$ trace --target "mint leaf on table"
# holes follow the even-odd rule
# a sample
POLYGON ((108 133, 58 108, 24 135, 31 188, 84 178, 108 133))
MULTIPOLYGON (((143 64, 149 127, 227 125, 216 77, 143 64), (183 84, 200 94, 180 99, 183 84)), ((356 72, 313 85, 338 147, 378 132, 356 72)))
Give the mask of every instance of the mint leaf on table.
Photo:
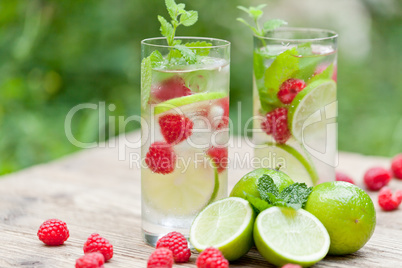
POLYGON ((152 63, 151 56, 144 58, 141 63, 141 103, 142 109, 144 109, 145 110, 148 104, 149 99, 150 95, 152 80, 152 63))

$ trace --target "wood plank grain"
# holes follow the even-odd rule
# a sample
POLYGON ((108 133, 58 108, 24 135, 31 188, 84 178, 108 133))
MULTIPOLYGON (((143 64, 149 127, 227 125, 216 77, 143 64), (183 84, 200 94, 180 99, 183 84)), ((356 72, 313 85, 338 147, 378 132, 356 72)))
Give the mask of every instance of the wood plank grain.
MULTIPOLYGON (((146 261, 153 249, 142 242, 140 227, 141 223, 140 206, 140 173, 135 165, 130 167, 130 156, 138 154, 140 150, 130 149, 125 151, 126 160, 118 160, 119 151, 116 147, 112 148, 105 147, 83 151, 59 160, 27 169, 0 179, 0 268, 15 267, 49 268, 74 267, 75 260, 83 254, 82 247, 87 237, 93 232, 97 232, 110 240, 115 247, 115 257, 104 267, 146 267, 146 261), (67 222, 70 230, 70 237, 64 246, 57 247, 46 247, 36 237, 37 228, 45 219, 54 217, 62 219, 67 222)), ((376 193, 369 192, 378 210, 377 227, 372 238, 366 246, 354 254, 340 257, 327 257, 313 267, 400 267, 402 262, 402 210, 387 213, 378 209, 376 193)), ((369 167, 375 165, 389 167, 389 159, 378 157, 369 157, 341 152, 339 169, 352 175, 361 187, 362 173, 369 167)), ((272 267, 253 248, 248 254, 239 260, 231 263, 231 267, 272 267)), ((231 168, 229 172, 229 189, 247 172, 252 168, 231 168)), ((230 150, 230 156, 252 154, 252 149, 240 141, 235 148, 230 150)), ((175 267, 194 267, 196 253, 188 264, 175 265, 175 267)), ((393 180, 390 185, 395 189, 402 189, 402 181, 393 180)), ((133 140, 138 139, 139 134, 135 133, 128 137, 133 140)))

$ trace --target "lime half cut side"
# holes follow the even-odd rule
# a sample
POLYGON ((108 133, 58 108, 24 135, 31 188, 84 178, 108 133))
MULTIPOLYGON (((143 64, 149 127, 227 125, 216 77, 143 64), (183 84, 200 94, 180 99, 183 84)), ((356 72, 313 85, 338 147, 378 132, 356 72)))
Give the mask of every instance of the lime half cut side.
POLYGON ((237 197, 229 197, 215 202, 207 206, 195 219, 191 227, 190 234, 190 241, 193 247, 199 251, 202 251, 209 247, 213 247, 218 248, 229 261, 237 259, 247 253, 253 244, 253 239, 252 235, 255 213, 248 201, 237 197))
POLYGON ((276 207, 272 207, 259 214, 255 222, 254 231, 254 240, 258 250, 262 256, 274 265, 281 266, 290 263, 298 264, 305 267, 310 266, 324 258, 328 252, 330 244, 330 238, 328 233, 323 224, 312 214, 302 209, 296 210, 290 208, 276 207))
POLYGON ((154 110, 154 114, 157 115, 178 107, 198 102, 223 98, 227 96, 227 94, 223 92, 209 92, 205 93, 197 93, 192 95, 171 99, 160 103, 156 105, 155 106, 154 110))
MULTIPOLYGON (((329 109, 336 109, 336 105, 329 105, 336 102, 336 84, 333 80, 327 79, 322 79, 313 82, 305 87, 303 90, 298 93, 292 102, 288 112, 288 125, 293 135, 298 141, 302 141, 303 130, 307 129, 306 120, 310 122, 322 122, 320 110, 325 109, 326 114, 333 114, 337 111, 326 111, 329 109)), ((326 127, 325 125, 319 124, 315 124, 322 127, 326 127)), ((321 131, 320 129, 316 129, 313 131, 321 131)))
POLYGON ((289 145, 285 144, 277 144, 268 142, 268 148, 261 148, 255 150, 255 155, 260 159, 268 158, 272 161, 268 161, 269 166, 263 166, 270 168, 277 168, 280 164, 280 171, 285 173, 295 182, 305 183, 309 186, 313 186, 318 182, 319 178, 314 166, 306 157, 293 147, 289 145))

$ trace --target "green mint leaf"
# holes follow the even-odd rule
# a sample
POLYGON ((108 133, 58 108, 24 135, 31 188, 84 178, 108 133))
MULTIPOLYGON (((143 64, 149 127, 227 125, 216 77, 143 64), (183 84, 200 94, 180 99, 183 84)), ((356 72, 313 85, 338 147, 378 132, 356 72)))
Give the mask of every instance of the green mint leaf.
POLYGON ((263 24, 263 28, 265 32, 271 31, 284 25, 287 25, 287 22, 283 20, 279 19, 272 19, 267 21, 263 24))
POLYGON ((245 12, 251 17, 252 17, 251 13, 250 13, 249 9, 243 6, 239 6, 241 5, 237 6, 237 8, 245 12))
POLYGON ((325 70, 318 74, 313 76, 312 78, 308 80, 307 84, 309 84, 315 81, 323 79, 331 79, 333 74, 333 70, 334 68, 333 64, 330 64, 325 70))
POLYGON ((254 20, 259 20, 262 15, 263 15, 263 10, 262 12, 261 8, 255 7, 250 7, 249 9, 249 13, 254 20))
POLYGON ((181 3, 177 4, 177 9, 179 14, 183 14, 185 11, 185 4, 184 3, 181 3))
POLYGON ((281 201, 277 196, 277 195, 274 194, 270 192, 266 192, 267 197, 268 197, 267 201, 271 204, 275 205, 277 203, 281 201))
POLYGON ((180 23, 184 25, 185 26, 190 26, 196 23, 198 19, 198 13, 197 11, 189 10, 191 11, 187 11, 180 16, 180 23))
POLYGON ((168 44, 170 44, 173 42, 174 34, 174 30, 172 24, 169 23, 164 17, 160 16, 158 16, 158 19, 161 24, 160 30, 162 35, 167 38, 168 44))
POLYGON ((142 60, 141 65, 141 103, 142 109, 146 110, 150 96, 151 87, 152 79, 152 66, 151 57, 147 57, 142 60))
POLYGON ((265 68, 264 63, 264 59, 257 49, 255 50, 253 54, 253 67, 255 78, 258 80, 262 78, 264 74, 265 68))
POLYGON ((258 35, 259 33, 257 29, 252 26, 243 19, 241 18, 237 18, 237 22, 238 21, 244 24, 252 30, 254 34, 258 35))
POLYGON ((257 187, 258 192, 259 192, 262 199, 270 203, 273 203, 279 195, 279 191, 273 180, 269 175, 265 174, 259 178, 259 181, 257 187), (275 200, 271 200, 275 198, 275 200))
POLYGON ((186 59, 187 63, 192 64, 196 63, 197 61, 197 55, 189 48, 185 46, 181 45, 176 45, 173 47, 179 51, 180 51, 181 55, 186 59))
POLYGON ((211 43, 204 41, 199 41, 195 42, 192 42, 183 44, 187 47, 189 47, 199 56, 208 56, 212 45, 211 43), (195 47, 197 48, 194 48, 195 47))
POLYGON ((254 8, 261 10, 267 6, 267 4, 261 4, 257 6, 254 8))
POLYGON ((266 69, 264 79, 264 87, 258 87, 261 106, 262 106, 265 111, 270 111, 265 109, 263 107, 277 106, 282 105, 277 97, 277 93, 281 84, 285 81, 290 78, 294 78, 294 74, 299 71, 299 62, 300 58, 296 57, 297 53, 296 47, 283 52, 277 56, 270 66, 266 69))
POLYGON ((299 207, 304 207, 304 206, 307 201, 308 197, 310 194, 313 188, 311 187, 307 187, 308 186, 304 183, 295 183, 291 185, 290 185, 284 189, 283 190, 278 197, 288 204, 297 204, 301 206, 299 207))
POLYGON ((156 50, 152 52, 149 57, 151 62, 152 68, 155 68, 160 66, 164 60, 164 59, 161 53, 157 50, 156 50))
POLYGON ((176 20, 177 18, 177 13, 178 7, 174 0, 165 0, 165 4, 168 12, 172 20, 176 20))
POLYGON ((253 207, 257 214, 268 208, 272 207, 272 205, 258 197, 255 196, 244 192, 246 199, 252 206, 253 207))

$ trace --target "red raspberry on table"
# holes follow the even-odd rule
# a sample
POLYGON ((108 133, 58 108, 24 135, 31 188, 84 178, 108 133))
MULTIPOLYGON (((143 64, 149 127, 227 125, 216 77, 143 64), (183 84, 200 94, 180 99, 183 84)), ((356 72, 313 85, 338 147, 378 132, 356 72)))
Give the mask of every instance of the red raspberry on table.
POLYGON ((385 186, 390 182, 391 178, 391 173, 387 170, 381 167, 376 167, 368 169, 364 175, 364 182, 369 190, 377 191, 378 190, 385 186))
POLYGON ((295 264, 289 264, 291 263, 287 264, 281 267, 284 268, 302 268, 302 266, 295 264))
POLYGON ((276 142, 281 144, 286 143, 286 141, 290 138, 291 134, 288 128, 287 117, 288 112, 286 108, 277 108, 272 111, 266 114, 266 115, 261 124, 261 128, 269 135, 272 135, 276 142))
POLYGON ((180 97, 187 96, 192 94, 191 90, 187 87, 185 85, 184 79, 178 76, 174 76, 164 81, 156 86, 153 86, 151 90, 151 95, 154 100, 154 101, 159 102, 167 101, 167 100, 180 97))
POLYGON ((220 173, 226 169, 228 164, 228 149, 225 147, 216 147, 212 146, 207 150, 207 154, 212 160, 217 168, 218 173, 220 173))
POLYGON ((191 136, 194 123, 187 117, 183 115, 175 114, 167 114, 159 118, 159 123, 161 130, 161 132, 167 143, 172 144, 177 144, 191 136))
POLYGON ((392 159, 391 169, 393 173, 394 177, 399 178, 397 179, 402 179, 402 154, 400 154, 396 156, 392 159))
POLYGON ((229 267, 229 263, 218 249, 211 247, 208 248, 201 252, 196 261, 196 264, 198 268, 227 268, 229 267))
POLYGON ((282 84, 277 94, 278 99, 283 103, 286 104, 290 104, 299 92, 304 89, 306 85, 304 81, 299 79, 289 79, 282 83, 282 84))
POLYGON ((394 210, 398 208, 402 201, 402 191, 397 191, 393 196, 391 189, 387 187, 383 187, 380 191, 378 197, 378 202, 380 206, 383 210, 388 211, 394 210))
POLYGON ((336 181, 341 181, 348 182, 352 184, 356 184, 355 183, 352 178, 351 178, 347 175, 341 172, 336 172, 336 181))
POLYGON ((188 243, 186 239, 181 233, 175 232, 170 232, 161 238, 157 241, 156 248, 167 248, 171 250, 173 254, 174 261, 177 263, 181 263, 188 262, 191 255, 191 252, 188 246, 188 243))
POLYGON ((147 268, 171 268, 173 265, 173 254, 171 250, 167 248, 157 248, 150 256, 147 263, 147 268))
POLYGON ((111 243, 106 239, 102 237, 98 234, 96 233, 92 233, 88 238, 83 247, 84 253, 98 252, 102 254, 103 254, 105 261, 106 261, 110 260, 113 256, 113 247, 111 243))
POLYGON ((97 252, 92 252, 94 253, 88 253, 76 260, 75 268, 101 268, 105 267, 103 265, 105 261, 104 257, 101 253, 97 252))
POLYGON ((175 168, 176 159, 176 155, 171 145, 170 145, 165 142, 155 142, 150 145, 149 149, 146 155, 145 162, 151 171, 156 173, 163 174, 168 174, 173 172, 175 168))
POLYGON ((66 223, 58 219, 51 219, 47 220, 40 226, 38 230, 37 235, 40 240, 47 245, 52 246, 62 245, 69 237, 69 231, 67 227, 66 223))

